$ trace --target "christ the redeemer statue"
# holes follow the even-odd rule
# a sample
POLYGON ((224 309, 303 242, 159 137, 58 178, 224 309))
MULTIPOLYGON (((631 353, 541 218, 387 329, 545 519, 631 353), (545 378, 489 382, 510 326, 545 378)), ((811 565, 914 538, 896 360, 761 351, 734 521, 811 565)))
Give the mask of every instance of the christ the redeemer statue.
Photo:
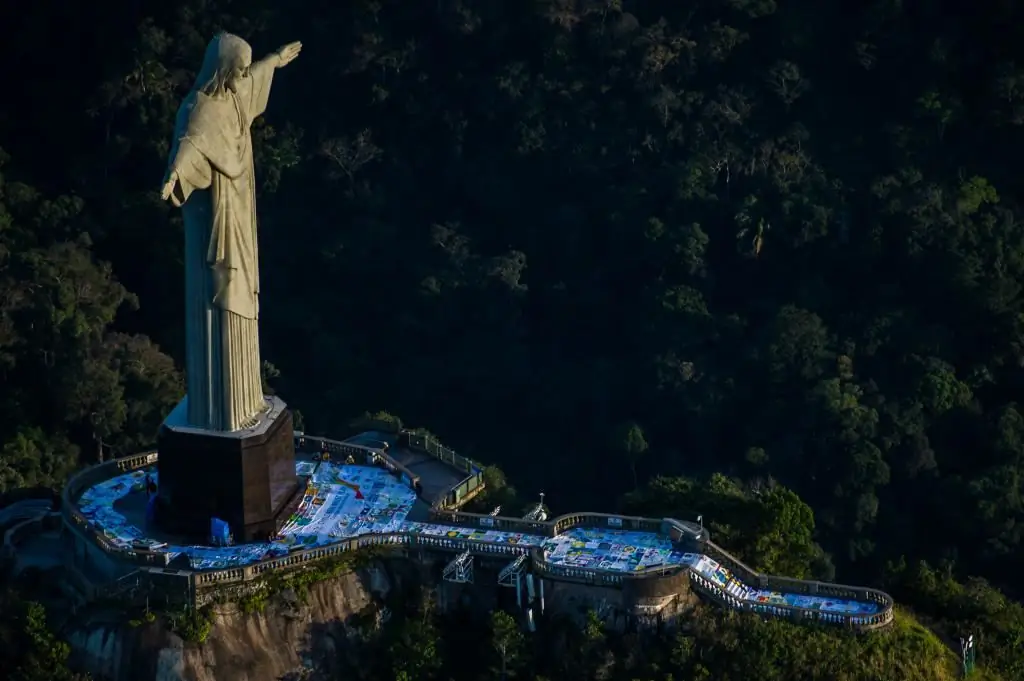
POLYGON ((218 431, 237 431, 254 425, 267 407, 262 390, 258 326, 259 306, 259 278, 253 154, 250 128, 253 120, 265 111, 275 70, 296 59, 302 43, 291 43, 253 64, 251 47, 239 37, 224 32, 211 41, 195 84, 179 110, 162 197, 182 209, 185 229, 187 418, 189 427, 218 431))

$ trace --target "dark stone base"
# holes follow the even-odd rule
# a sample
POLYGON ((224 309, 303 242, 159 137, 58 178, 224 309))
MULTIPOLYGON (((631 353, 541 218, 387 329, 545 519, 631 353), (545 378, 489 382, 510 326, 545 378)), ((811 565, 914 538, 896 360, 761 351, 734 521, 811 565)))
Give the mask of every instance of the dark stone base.
POLYGON ((209 542, 211 519, 215 517, 228 522, 236 543, 267 540, 278 532, 302 500, 306 481, 296 474, 292 417, 284 402, 276 398, 270 398, 272 405, 270 411, 252 429, 231 433, 193 429, 183 424, 187 406, 183 400, 162 425, 158 439, 158 495, 155 522, 166 532, 187 537, 202 543, 209 542))

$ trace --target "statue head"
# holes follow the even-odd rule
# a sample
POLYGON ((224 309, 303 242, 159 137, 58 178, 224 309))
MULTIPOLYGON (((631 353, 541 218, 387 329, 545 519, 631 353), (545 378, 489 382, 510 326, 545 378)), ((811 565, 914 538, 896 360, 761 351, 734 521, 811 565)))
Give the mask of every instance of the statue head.
POLYGON ((202 66, 197 77, 194 89, 210 96, 222 95, 227 91, 237 91, 240 82, 249 76, 249 71, 252 61, 252 50, 249 44, 240 37, 227 33, 220 33, 208 44, 202 66))

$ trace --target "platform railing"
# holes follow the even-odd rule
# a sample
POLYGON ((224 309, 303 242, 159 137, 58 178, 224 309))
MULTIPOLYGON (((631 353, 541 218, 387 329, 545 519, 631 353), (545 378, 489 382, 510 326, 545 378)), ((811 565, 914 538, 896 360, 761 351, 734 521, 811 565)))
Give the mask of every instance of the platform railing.
MULTIPOLYGON (((742 582, 753 588, 877 603, 880 609, 868 628, 885 625, 892 620, 893 600, 887 593, 874 589, 761 574, 706 538, 702 527, 683 521, 587 512, 566 514, 543 522, 449 510, 432 512, 434 522, 543 537, 553 537, 575 528, 595 528, 657 533, 682 543, 680 550, 707 555, 729 569, 742 582)), ((304 550, 242 566, 208 570, 191 570, 193 590, 238 584, 250 581, 269 571, 298 569, 318 561, 370 546, 395 545, 400 547, 461 552, 468 550, 477 555, 497 554, 518 555, 528 552, 537 574, 550 578, 596 585, 621 586, 630 580, 649 579, 676 575, 687 568, 683 566, 649 568, 631 573, 620 573, 554 564, 545 560, 542 549, 520 545, 441 537, 412 533, 387 533, 348 538, 327 546, 304 550)), ((111 543, 96 524, 89 521, 78 510, 77 501, 86 489, 108 478, 156 464, 157 453, 149 452, 102 463, 83 470, 71 477, 63 492, 61 514, 66 525, 83 533, 105 552, 138 565, 145 571, 167 565, 168 554, 136 551, 111 543)), ((407 471, 379 450, 317 437, 303 436, 305 440, 327 445, 329 451, 340 445, 338 452, 356 452, 386 466, 393 473, 407 471)), ((729 604, 712 591, 710 597, 720 604, 729 604)), ((698 583, 698 590, 707 595, 708 587, 698 583)), ((756 610, 757 603, 738 607, 756 610)))
POLYGON ((81 514, 77 503, 82 494, 89 488, 109 478, 153 465, 157 462, 157 452, 147 452, 104 462, 84 469, 73 475, 65 486, 62 494, 61 513, 66 527, 82 532, 104 551, 116 558, 138 563, 161 564, 167 565, 166 555, 145 554, 125 549, 110 542, 103 532, 101 527, 81 514))
POLYGON ((894 600, 885 592, 875 589, 814 580, 804 580, 760 573, 746 565, 720 547, 710 541, 704 541, 701 552, 728 568, 740 581, 756 589, 770 591, 872 603, 879 605, 881 610, 892 610, 894 600))
POLYGON ((802 622, 810 620, 832 625, 837 624, 845 625, 858 630, 869 630, 885 627, 893 621, 893 609, 891 605, 874 614, 852 614, 827 612, 801 608, 783 604, 759 603, 734 597, 710 580, 696 573, 690 571, 691 589, 724 608, 737 611, 757 613, 765 616, 802 622))
POLYGON ((443 463, 467 475, 454 485, 440 498, 435 500, 432 505, 432 511, 456 510, 485 489, 482 467, 475 464, 472 460, 457 454, 430 436, 403 429, 398 432, 398 445, 432 456, 443 463))
POLYGON ((491 555, 516 556, 530 553, 530 547, 511 544, 498 544, 468 539, 444 537, 407 532, 371 534, 343 540, 328 546, 296 552, 285 556, 267 559, 250 565, 226 569, 194 572, 196 588, 219 587, 251 581, 270 571, 289 571, 303 568, 313 563, 370 547, 397 547, 410 551, 420 549, 461 553, 468 550, 475 555, 491 555))
POLYGON ((482 530, 488 530, 544 536, 552 536, 551 531, 552 524, 548 521, 532 521, 517 517, 503 516, 491 516, 487 514, 473 513, 454 510, 431 508, 431 522, 455 526, 478 528, 482 530))
POLYGON ((547 521, 539 521, 510 516, 492 516, 488 514, 474 513, 452 510, 442 510, 432 509, 431 519, 437 523, 499 531, 553 537, 575 528, 593 528, 647 532, 658 534, 663 532, 663 525, 665 521, 648 518, 593 512, 583 512, 566 514, 547 521))
POLYGON ((530 553, 533 567, 538 576, 560 581, 566 581, 588 585, 620 587, 631 581, 636 581, 663 578, 677 575, 689 569, 687 566, 656 566, 640 568, 629 573, 621 572, 611 572, 599 569, 578 567, 551 563, 544 558, 543 550, 539 548, 533 548, 530 553))
POLYGON ((434 438, 426 435, 404 430, 398 433, 399 444, 408 448, 425 453, 458 470, 470 475, 481 472, 478 467, 469 459, 458 454, 451 449, 443 445, 434 438))
POLYGON ((295 446, 297 451, 311 451, 352 456, 357 462, 383 467, 404 481, 404 483, 419 494, 422 489, 420 477, 388 455, 384 449, 335 440, 319 436, 311 436, 303 434, 295 434, 295 446))
MULTIPOLYGON (((516 555, 529 552, 535 565, 552 577, 575 581, 612 585, 621 584, 624 579, 638 579, 677 573, 686 568, 657 566, 638 570, 626 575, 596 569, 574 568, 547 563, 537 547, 433 536, 420 533, 364 534, 358 537, 340 540, 329 546, 299 551, 287 555, 233 568, 197 571, 197 586, 213 583, 238 583, 250 580, 268 570, 289 569, 361 548, 388 543, 458 552, 468 550, 477 555, 499 554, 516 555)), ((559 517, 551 521, 530 524, 540 526, 543 532, 521 532, 535 536, 555 536, 549 533, 557 527, 559 533, 581 526, 655 532, 662 522, 646 518, 596 513, 578 513, 559 517), (622 521, 609 523, 609 519, 622 521)), ((483 529, 510 530, 502 527, 479 526, 483 529)), ((511 521, 526 522, 511 517, 511 521)), ((484 518, 475 514, 463 514, 484 518)))
POLYGON ((550 536, 555 536, 576 528, 589 528, 615 530, 622 530, 663 534, 663 521, 651 518, 594 512, 579 512, 559 516, 548 522, 551 526, 550 536))
POLYGON ((761 588, 762 575, 726 550, 709 540, 704 540, 699 543, 701 552, 727 568, 742 581, 753 587, 761 588))

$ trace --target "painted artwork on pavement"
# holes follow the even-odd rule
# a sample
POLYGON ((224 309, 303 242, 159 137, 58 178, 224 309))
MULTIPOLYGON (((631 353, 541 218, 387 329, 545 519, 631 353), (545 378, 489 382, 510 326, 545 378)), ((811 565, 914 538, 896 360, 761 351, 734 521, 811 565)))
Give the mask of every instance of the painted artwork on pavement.
POLYGON ((878 613, 878 606, 873 603, 830 598, 821 596, 786 593, 769 590, 758 590, 736 579, 728 569, 706 556, 701 556, 694 566, 694 571, 712 582, 737 599, 768 606, 790 606, 836 614, 867 615, 878 613))
MULTIPOLYGON (((274 541, 222 547, 204 546, 161 546, 153 550, 169 553, 172 559, 181 554, 189 555, 193 569, 216 569, 246 565, 266 559, 286 555, 291 551, 319 547, 352 537, 373 533, 410 532, 432 537, 526 546, 538 546, 544 537, 498 531, 409 522, 405 519, 416 500, 415 492, 383 469, 327 462, 318 463, 299 461, 296 472, 311 478, 300 505, 274 541)), ((96 523, 110 542, 119 548, 130 549, 144 539, 145 531, 129 522, 115 507, 115 502, 131 493, 143 493, 146 475, 158 483, 156 468, 135 471, 100 483, 85 491, 79 501, 80 512, 89 520, 96 523)))
POLYGON ((576 528, 554 537, 406 521, 417 497, 408 486, 381 468, 336 463, 299 461, 296 466, 298 474, 310 477, 302 502, 275 541, 222 547, 153 545, 143 529, 132 524, 115 507, 115 502, 130 494, 145 494, 146 475, 158 483, 155 467, 134 471, 99 483, 85 491, 79 500, 80 513, 100 529, 110 543, 127 550, 148 542, 154 551, 169 553, 172 559, 182 553, 189 556, 193 569, 217 569, 251 564, 265 559, 282 556, 294 550, 324 546, 348 538, 373 533, 408 532, 432 537, 542 548, 550 564, 623 573, 686 565, 737 599, 764 605, 792 606, 835 614, 877 614, 877 604, 757 589, 736 579, 732 572, 707 556, 679 551, 668 538, 654 534, 610 529, 576 528))
POLYGON ((697 554, 686 553, 675 548, 669 539, 650 533, 591 528, 575 528, 555 537, 547 539, 543 544, 546 560, 555 565, 602 570, 612 572, 633 572, 682 565, 692 565, 698 558, 697 554))
POLYGON ((458 540, 466 540, 479 541, 494 544, 506 544, 512 546, 534 547, 540 545, 545 539, 541 536, 468 527, 449 526, 423 523, 408 522, 403 524, 402 531, 426 536, 458 540))
POLYGON ((113 507, 114 502, 130 493, 145 493, 145 481, 147 472, 151 474, 156 472, 152 470, 139 470, 104 481, 86 490, 79 500, 79 510, 84 517, 98 526, 108 541, 119 547, 130 547, 133 541, 143 538, 144 534, 140 529, 128 524, 123 515, 115 511, 113 507))
POLYGON ((371 533, 398 532, 416 500, 415 492, 383 470, 371 467, 323 462, 315 470, 299 507, 281 530, 279 539, 274 543, 289 549, 296 547, 310 548, 329 544, 340 539, 371 533))

